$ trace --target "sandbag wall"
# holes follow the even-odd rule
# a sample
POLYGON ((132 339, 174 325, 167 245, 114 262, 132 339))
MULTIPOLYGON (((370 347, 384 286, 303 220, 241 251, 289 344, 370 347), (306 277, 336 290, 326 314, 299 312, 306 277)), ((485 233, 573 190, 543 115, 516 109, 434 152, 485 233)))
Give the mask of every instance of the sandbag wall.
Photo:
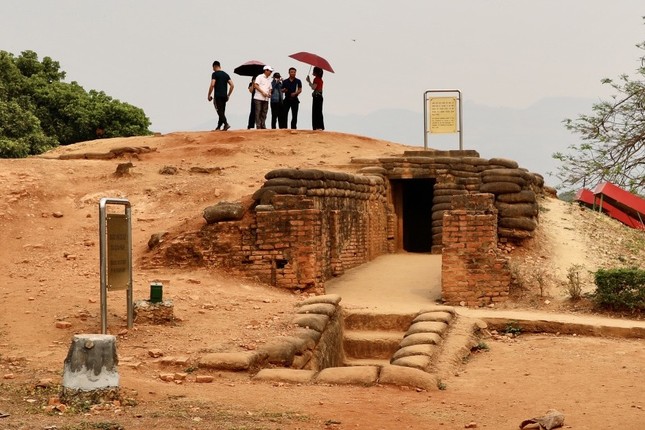
POLYGON ((432 254, 438 254, 442 252, 443 244, 443 217, 446 210, 450 210, 452 206, 452 200, 454 196, 464 195, 469 193, 464 184, 459 184, 451 182, 445 182, 441 183, 437 183, 434 188, 434 192, 432 214, 432 254))
POLYGON ((190 231, 167 237, 155 247, 154 252, 144 256, 141 262, 144 267, 184 266, 211 266, 225 269, 231 273, 252 277, 275 286, 292 289, 304 289, 316 292, 324 292, 324 281, 345 271, 391 251, 393 207, 388 202, 388 181, 379 175, 361 175, 317 170, 279 169, 267 173, 264 185, 244 201, 235 203, 221 202, 204 210, 204 217, 208 222, 197 231, 190 231))
POLYGON ((543 185, 543 178, 538 175, 529 173, 524 170, 516 168, 493 168, 482 171, 481 175, 482 183, 478 191, 485 193, 491 193, 495 195, 495 206, 498 210, 498 237, 514 240, 522 240, 530 237, 537 226, 539 211, 535 189, 539 191, 543 185))
MULTIPOLYGON (((266 207, 274 206, 275 199, 282 201, 287 197, 295 204, 299 201, 311 201, 313 209, 320 211, 320 233, 317 238, 320 277, 323 281, 388 252, 391 247, 388 242, 392 240, 388 232, 388 219, 393 210, 387 199, 387 182, 383 177, 374 175, 360 175, 311 169, 276 169, 264 175, 267 180, 259 190, 254 193, 253 198, 258 204, 256 210, 264 211, 266 207)), ((295 210, 281 203, 281 209, 295 210)))
POLYGON ((436 179, 433 194, 432 219, 432 253, 442 253, 443 214, 446 210, 450 210, 452 197, 472 193, 492 193, 495 197, 495 205, 499 211, 498 234, 501 240, 517 241, 531 237, 537 225, 538 208, 536 195, 543 193, 544 180, 539 174, 531 173, 519 167, 517 161, 501 158, 483 159, 475 150, 452 150, 448 151, 431 150, 427 151, 406 151, 402 157, 393 157, 374 159, 353 159, 353 163, 365 166, 359 172, 375 172, 378 168, 382 169, 381 174, 389 179, 436 179))

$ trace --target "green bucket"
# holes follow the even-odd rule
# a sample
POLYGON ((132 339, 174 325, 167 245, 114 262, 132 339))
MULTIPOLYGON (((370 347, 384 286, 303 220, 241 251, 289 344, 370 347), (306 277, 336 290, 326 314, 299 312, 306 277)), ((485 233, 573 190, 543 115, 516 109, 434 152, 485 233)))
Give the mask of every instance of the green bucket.
POLYGON ((158 303, 163 301, 163 287, 162 283, 156 282, 154 282, 150 284, 150 297, 149 301, 152 303, 158 303))

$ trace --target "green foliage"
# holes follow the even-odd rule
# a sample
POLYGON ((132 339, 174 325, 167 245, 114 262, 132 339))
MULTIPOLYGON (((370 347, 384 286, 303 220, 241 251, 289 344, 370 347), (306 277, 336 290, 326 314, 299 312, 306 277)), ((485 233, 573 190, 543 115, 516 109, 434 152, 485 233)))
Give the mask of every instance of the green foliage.
POLYGON ((508 334, 512 334, 513 336, 517 336, 522 333, 522 329, 518 322, 516 321, 509 321, 503 331, 504 333, 508 334))
MULTIPOLYGON (((554 153, 553 158, 561 162, 557 175, 564 186, 576 187, 593 185, 605 181, 609 181, 638 194, 645 194, 645 78, 645 55, 641 57, 641 66, 637 71, 642 79, 633 79, 624 73, 617 80, 603 79, 602 84, 611 86, 616 93, 609 101, 602 101, 592 106, 593 114, 581 115, 576 120, 568 119, 564 120, 565 128, 580 135, 582 140, 579 144, 571 145, 568 153, 554 153)), ((645 42, 635 45, 645 51, 645 42)))
POLYGON ((94 139, 98 137, 123 137, 149 134, 150 121, 141 109, 112 98, 101 91, 91 90, 87 92, 77 82, 63 83, 66 74, 61 70, 58 62, 46 57, 40 62, 36 53, 32 51, 24 51, 18 58, 5 51, 0 51, 0 158, 23 157, 42 153, 60 144, 65 145, 94 139))
POLYGON ((594 297, 596 303, 603 308, 620 311, 620 310, 639 311, 645 310, 645 270, 641 270, 636 268, 621 268, 623 269, 598 270, 595 274, 596 291, 594 297))
POLYGON ((490 348, 486 342, 482 341, 479 341, 475 346, 471 348, 471 351, 474 352, 488 351, 491 349, 490 348))
POLYGON ((58 144, 55 139, 45 135, 40 125, 40 120, 31 112, 22 108, 17 102, 13 101, 7 102, 0 100, 0 158, 14 158, 25 157, 29 155, 41 153, 54 147, 58 144))

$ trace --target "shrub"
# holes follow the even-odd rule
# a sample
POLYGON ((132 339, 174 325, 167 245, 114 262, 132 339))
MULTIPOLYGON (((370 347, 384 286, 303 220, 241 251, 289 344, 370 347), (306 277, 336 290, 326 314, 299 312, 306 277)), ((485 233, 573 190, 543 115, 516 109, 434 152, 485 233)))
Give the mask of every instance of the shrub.
POLYGON ((581 279, 580 272, 584 267, 576 264, 571 266, 568 268, 566 290, 572 300, 576 301, 581 299, 583 287, 582 288, 583 283, 581 279))
POLYGON ((482 341, 481 341, 471 348, 471 352, 489 351, 491 349, 490 348, 486 342, 482 341))
POLYGON ((636 268, 607 269, 599 269, 594 275, 596 287, 595 298, 596 303, 601 307, 613 310, 619 310, 640 311, 645 310, 645 270, 641 270, 636 268))
POLYGON ((522 332, 522 328, 519 324, 518 321, 513 320, 508 322, 506 326, 503 330, 503 333, 507 334, 511 334, 514 336, 519 336, 522 332))
POLYGON ((17 57, 5 51, 0 51, 0 158, 24 157, 42 153, 60 144, 65 145, 105 137, 124 137, 152 134, 149 130, 150 121, 142 109, 112 98, 103 92, 94 90, 87 91, 76 82, 67 83, 62 81, 67 73, 60 71, 60 64, 46 56, 41 62, 34 51, 24 51, 17 57))

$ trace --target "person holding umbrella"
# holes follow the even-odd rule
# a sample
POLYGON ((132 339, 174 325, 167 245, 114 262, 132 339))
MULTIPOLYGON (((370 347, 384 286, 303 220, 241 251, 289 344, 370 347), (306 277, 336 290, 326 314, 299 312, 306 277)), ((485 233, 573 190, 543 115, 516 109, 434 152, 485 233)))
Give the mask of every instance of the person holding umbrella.
POLYGON ((323 82, 322 78, 323 74, 323 70, 319 67, 314 67, 313 72, 314 78, 312 82, 308 74, 306 80, 313 91, 312 94, 312 126, 313 130, 324 130, 323 105, 323 82))
POLYGON ((256 129, 266 129, 266 119, 269 105, 269 101, 271 97, 272 87, 270 76, 273 72, 273 68, 271 66, 265 65, 263 69, 263 74, 258 75, 255 79, 254 86, 255 89, 254 100, 256 119, 256 129))
POLYGON ((302 51, 289 55, 289 57, 307 64, 314 67, 313 72, 314 78, 313 83, 308 75, 306 80, 313 91, 312 95, 313 99, 312 104, 312 128, 315 130, 324 130, 324 122, 322 110, 323 106, 323 82, 322 78, 324 70, 334 73, 334 70, 328 61, 324 58, 310 52, 302 51))
POLYGON ((255 89, 254 85, 255 77, 263 72, 263 69, 266 64, 265 62, 257 60, 251 60, 242 64, 234 69, 234 73, 239 74, 237 75, 251 77, 250 83, 248 85, 248 90, 251 96, 250 111, 248 121, 247 128, 251 129, 255 127, 255 112, 254 97, 255 89))
POLYGON ((251 100, 250 111, 248 119, 247 129, 253 129, 255 126, 255 105, 254 101, 255 89, 255 77, 256 76, 252 77, 250 82, 248 86, 248 90, 251 95, 251 100))
POLYGON ((225 131, 230 128, 225 115, 226 105, 227 102, 234 89, 234 84, 229 75, 221 69, 220 61, 214 61, 212 65, 213 71, 207 97, 209 102, 213 101, 213 97, 211 94, 214 92, 214 105, 218 115, 218 122, 216 130, 220 130, 220 126, 225 131))

